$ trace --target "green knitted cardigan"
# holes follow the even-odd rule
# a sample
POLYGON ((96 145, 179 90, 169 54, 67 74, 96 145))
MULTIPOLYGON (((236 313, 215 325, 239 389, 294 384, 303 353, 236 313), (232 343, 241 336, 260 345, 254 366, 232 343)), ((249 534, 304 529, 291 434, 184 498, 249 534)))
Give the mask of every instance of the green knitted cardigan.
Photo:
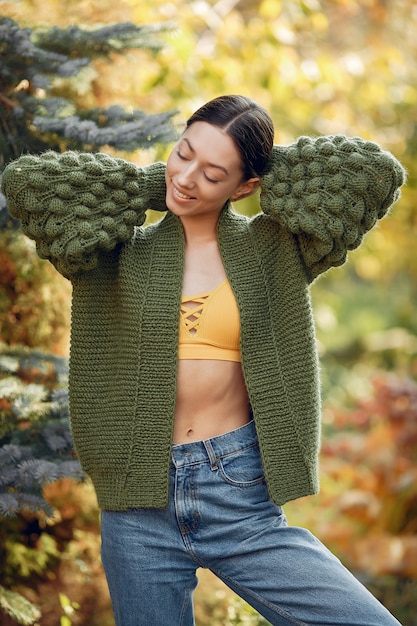
MULTIPOLYGON (((176 391, 178 329, 184 260, 184 239, 181 221, 169 211, 158 223, 142 227, 147 208, 165 211, 164 165, 160 163, 144 168, 101 154, 67 153, 60 155, 50 152, 38 157, 23 156, 5 169, 2 186, 12 215, 20 219, 25 233, 35 239, 40 256, 50 259, 61 273, 72 280, 73 294, 69 390, 72 430, 78 458, 94 483, 100 508, 118 510, 139 507, 165 508, 168 498, 169 470, 176 391)), ((365 234, 398 198, 406 174, 396 159, 372 142, 338 136, 313 139, 303 137, 289 147, 275 146, 267 174, 262 178, 261 213, 251 219, 238 215, 227 204, 218 221, 219 249, 240 310, 242 366, 257 430, 267 485, 272 499, 279 504, 318 491, 318 457, 320 437, 320 397, 319 370, 309 292, 311 282, 330 267, 344 262, 348 250, 357 247, 365 234)))

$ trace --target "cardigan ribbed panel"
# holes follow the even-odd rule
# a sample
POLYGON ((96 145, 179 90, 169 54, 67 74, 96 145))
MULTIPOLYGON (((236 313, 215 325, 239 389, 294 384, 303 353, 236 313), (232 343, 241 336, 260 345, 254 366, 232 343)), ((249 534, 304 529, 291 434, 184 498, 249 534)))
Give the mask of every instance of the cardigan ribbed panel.
POLYGON ((279 504, 294 498, 314 493, 318 490, 317 456, 319 447, 320 413, 320 394, 314 330, 306 272, 301 261, 295 238, 284 230, 270 218, 261 215, 252 220, 247 220, 227 211, 219 222, 219 244, 224 264, 239 305, 241 318, 241 345, 243 370, 258 433, 265 474, 271 497, 279 504))
POLYGON ((107 256, 107 265, 81 275, 74 283, 70 368, 70 404, 73 433, 78 455, 93 481, 102 508, 162 507, 166 504, 168 481, 167 469, 169 462, 175 404, 179 308, 181 294, 183 259, 183 237, 181 224, 175 223, 170 229, 164 220, 157 226, 139 230, 131 243, 121 249, 119 254, 107 256), (91 364, 84 361, 86 341, 93 352, 90 358, 91 364), (87 315, 93 306, 96 314, 94 318, 87 315), (97 399, 94 392, 96 384, 100 385, 97 399), (100 364, 91 373, 91 366, 95 363, 100 364), (110 316, 110 324, 101 322, 110 316), (108 284, 97 283, 97 277, 108 284))

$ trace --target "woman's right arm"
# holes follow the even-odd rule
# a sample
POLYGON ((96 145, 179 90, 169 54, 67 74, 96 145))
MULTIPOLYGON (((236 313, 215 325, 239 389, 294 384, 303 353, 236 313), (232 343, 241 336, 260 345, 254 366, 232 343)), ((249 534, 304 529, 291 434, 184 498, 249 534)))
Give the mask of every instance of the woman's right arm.
POLYGON ((134 227, 143 224, 147 208, 166 212, 165 164, 161 162, 142 168, 122 159, 111 157, 103 153, 84 153, 68 152, 61 154, 50 151, 38 156, 23 156, 8 165, 2 174, 2 190, 7 200, 10 214, 21 221, 23 232, 36 242, 38 255, 52 262, 61 274, 71 279, 81 272, 94 268, 101 250, 109 251, 132 237, 134 227))

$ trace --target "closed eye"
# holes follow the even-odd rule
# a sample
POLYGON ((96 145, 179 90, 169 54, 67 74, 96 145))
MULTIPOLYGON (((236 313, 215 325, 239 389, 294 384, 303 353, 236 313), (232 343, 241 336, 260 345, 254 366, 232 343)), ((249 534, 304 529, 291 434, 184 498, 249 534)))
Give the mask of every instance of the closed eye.
POLYGON ((216 184, 220 181, 212 179, 205 173, 204 174, 204 175, 207 181, 211 182, 210 183, 216 184))

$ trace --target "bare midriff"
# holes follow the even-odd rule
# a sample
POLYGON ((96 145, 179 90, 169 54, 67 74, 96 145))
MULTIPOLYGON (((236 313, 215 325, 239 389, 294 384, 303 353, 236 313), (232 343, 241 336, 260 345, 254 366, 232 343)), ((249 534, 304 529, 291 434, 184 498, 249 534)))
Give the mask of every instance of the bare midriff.
POLYGON ((241 366, 239 362, 215 360, 180 360, 178 368, 178 379, 173 441, 176 444, 187 443, 211 438, 241 427, 250 420, 249 402, 241 366))

